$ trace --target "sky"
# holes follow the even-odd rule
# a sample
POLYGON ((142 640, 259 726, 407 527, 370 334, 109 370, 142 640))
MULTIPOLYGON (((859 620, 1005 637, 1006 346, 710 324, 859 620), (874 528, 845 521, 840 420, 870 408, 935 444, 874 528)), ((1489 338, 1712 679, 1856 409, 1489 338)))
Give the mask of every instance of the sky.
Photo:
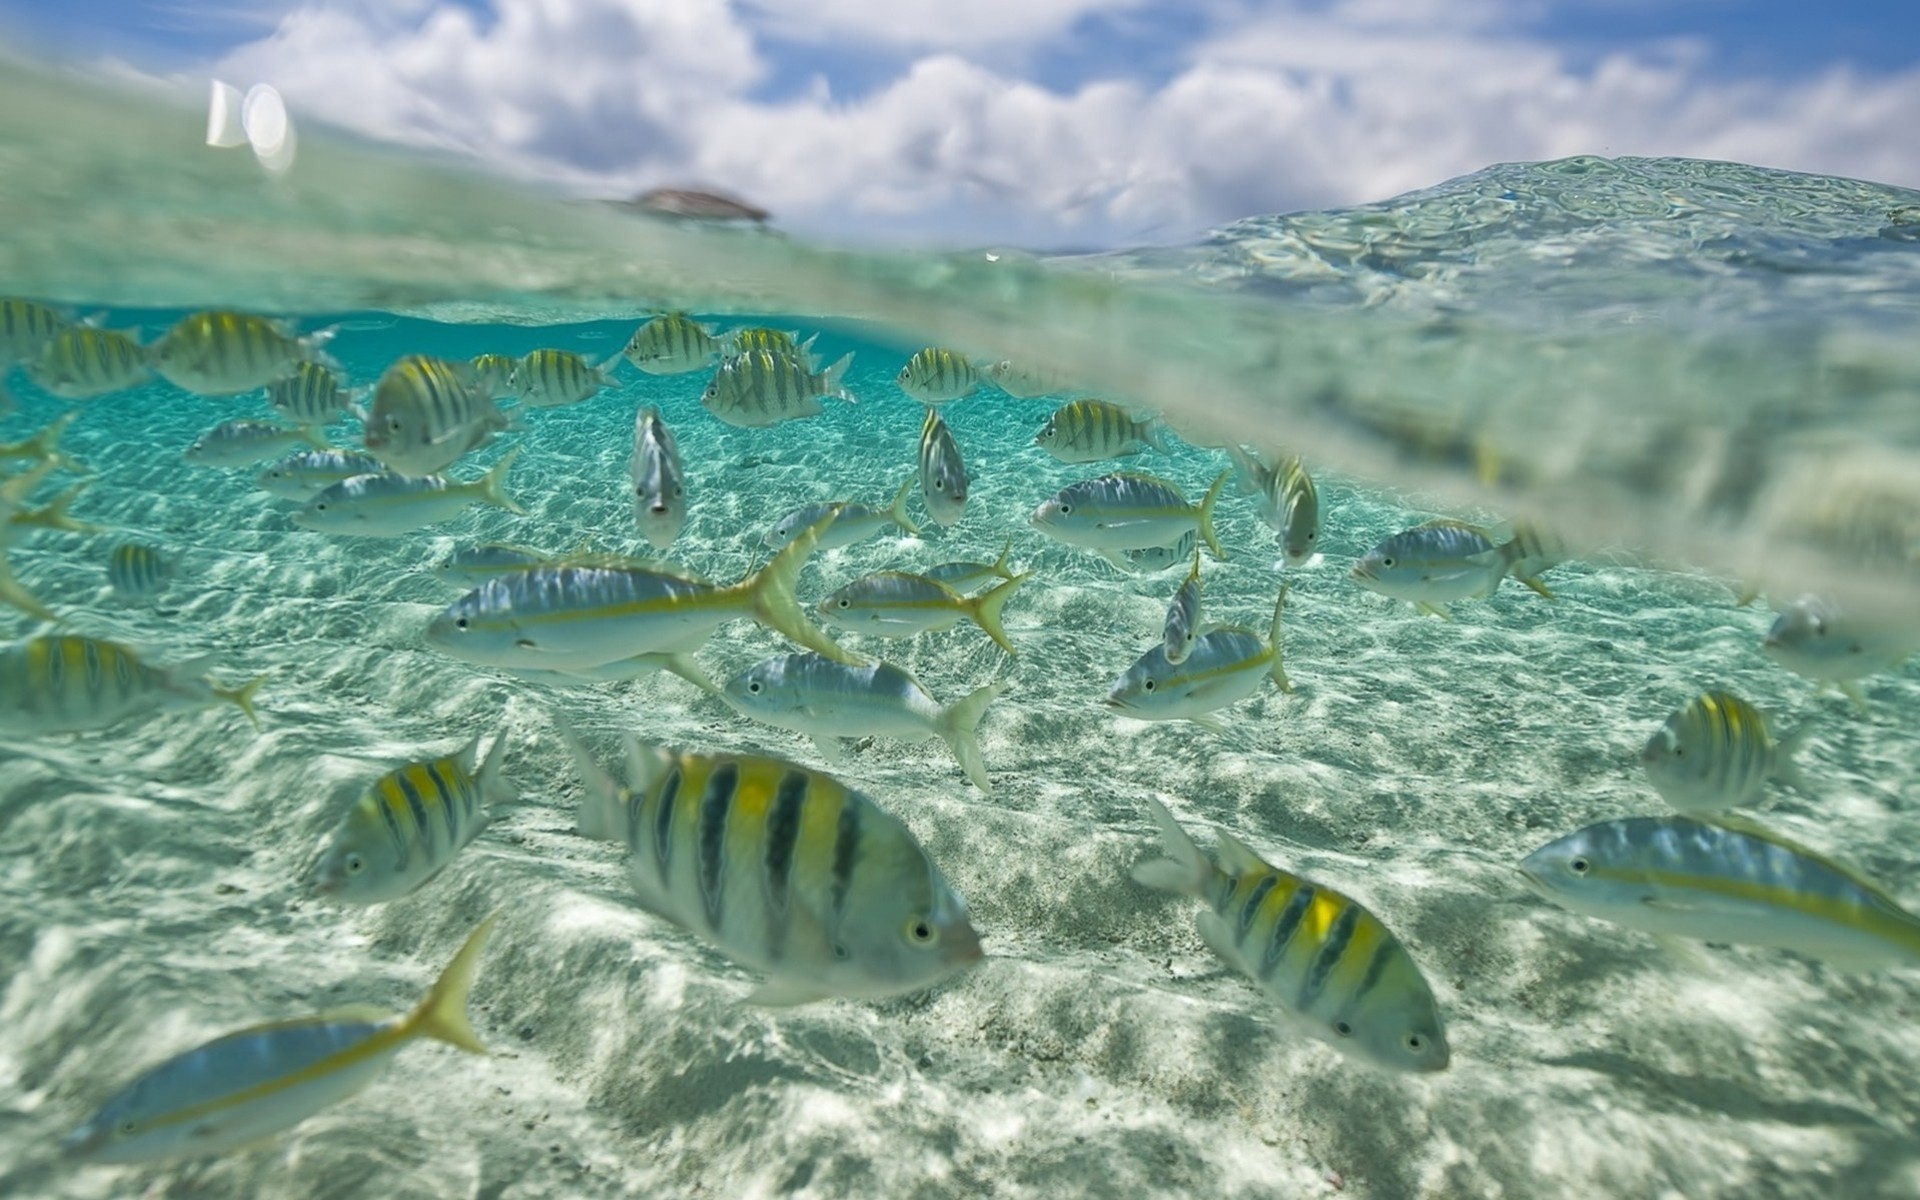
POLYGON ((500 171, 574 194, 614 197, 661 185, 715 186, 771 209, 782 228, 847 241, 1090 247, 1178 241, 1236 217, 1381 200, 1498 162, 1584 155, 1697 155, 1920 187, 1920 0, 724 0, 0 0, 0 38, 43 55, 175 78, 275 84, 300 125, 335 124, 372 137, 471 156, 500 171))

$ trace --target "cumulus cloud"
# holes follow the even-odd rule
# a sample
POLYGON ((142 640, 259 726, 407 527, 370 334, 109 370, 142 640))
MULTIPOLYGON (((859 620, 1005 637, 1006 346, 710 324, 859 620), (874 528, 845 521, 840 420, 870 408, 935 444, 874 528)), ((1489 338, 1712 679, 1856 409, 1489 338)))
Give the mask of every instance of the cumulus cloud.
POLYGON ((770 33, 788 40, 810 42, 847 41, 916 48, 971 48, 1011 43, 1028 44, 1059 36, 1085 18, 1140 9, 1153 0, 966 0, 963 6, 953 0, 743 0, 745 12, 770 33))

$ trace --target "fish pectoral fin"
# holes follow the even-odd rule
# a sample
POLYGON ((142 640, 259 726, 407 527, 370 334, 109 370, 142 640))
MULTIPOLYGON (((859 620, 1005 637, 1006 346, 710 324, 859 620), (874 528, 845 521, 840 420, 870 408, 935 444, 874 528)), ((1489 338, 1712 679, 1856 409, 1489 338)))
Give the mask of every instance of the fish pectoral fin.
POLYGON ((1450 612, 1444 605, 1429 602, 1421 601, 1415 604, 1416 609, 1425 614, 1438 617, 1445 620, 1452 620, 1450 612))
POLYGON ((1191 722, 1198 725, 1212 733, 1221 734, 1228 732, 1228 728, 1225 723, 1218 718, 1210 714, 1202 714, 1188 718, 1191 722))
POLYGON ((820 755, 830 763, 842 763, 847 759, 844 746, 839 738, 826 735, 810 735, 813 743, 820 755))
POLYGON ((791 1007, 829 998, 830 993, 817 987, 791 980, 769 980, 759 985, 745 997, 744 1003, 767 1007, 791 1007))

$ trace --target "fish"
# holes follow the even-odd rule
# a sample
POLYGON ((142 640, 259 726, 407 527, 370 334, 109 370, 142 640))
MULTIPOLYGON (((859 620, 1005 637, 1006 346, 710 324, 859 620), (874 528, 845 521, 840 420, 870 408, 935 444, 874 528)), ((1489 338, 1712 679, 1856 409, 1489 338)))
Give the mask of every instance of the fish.
POLYGON ((941 526, 952 526, 962 517, 968 496, 970 481, 959 450, 946 425, 935 409, 929 407, 922 430, 919 454, 919 474, 923 498, 930 516, 941 526))
POLYGON ((1135 574, 1148 574, 1161 572, 1178 565, 1184 565, 1191 560, 1198 541, 1195 531, 1190 528, 1172 545, 1140 548, 1126 551, 1122 559, 1108 556, 1115 566, 1135 574))
POLYGON ((353 396, 342 387, 339 374, 330 368, 317 362, 304 361, 295 365, 292 373, 269 384, 267 390, 268 402, 285 421, 301 426, 323 426, 342 419, 353 402, 353 396))
POLYGON ((940 705, 910 672, 887 662, 847 665, 810 652, 771 656, 736 675, 725 687, 724 697, 737 711, 752 719, 807 735, 830 762, 843 759, 837 739, 876 736, 917 743, 937 737, 944 741, 967 779, 984 794, 992 790, 977 738, 977 727, 988 706, 1006 689, 1003 683, 979 687, 948 708, 940 705))
POLYGON ((48 344, 75 324, 72 317, 55 308, 32 300, 17 298, 0 298, 0 368, 10 367, 15 364, 35 362, 42 357, 48 344))
POLYGON ((1158 420, 1142 421, 1118 406, 1100 400, 1083 399, 1070 402, 1056 409, 1032 440, 1062 463, 1087 463, 1136 454, 1150 448, 1164 452, 1168 449, 1158 420))
POLYGON ((670 375, 687 373, 703 369, 722 355, 723 342, 685 313, 676 312, 654 317, 637 328, 626 344, 623 354, 634 367, 647 374, 670 375))
POLYGON ((58 448, 61 438, 78 416, 77 412, 69 411, 27 437, 14 442, 0 442, 0 460, 11 459, 29 460, 36 464, 43 463, 77 474, 92 474, 92 468, 68 455, 58 448))
POLYGON ((957 592, 964 593, 999 580, 1014 579, 1015 573, 1010 566, 1011 539, 1008 538, 994 563, 989 564, 966 561, 949 562, 932 567, 924 573, 926 578, 944 584, 957 592))
POLYGON ((1651 784, 1679 812, 1704 815, 1757 802, 1769 778, 1776 778, 1804 791, 1806 785, 1790 759, 1808 733, 1805 726, 1777 744, 1770 735, 1765 716, 1746 701, 1723 691, 1706 692, 1674 712, 1646 743, 1640 756, 1651 784))
POLYGON ((437 876, 488 823, 487 804, 510 802, 517 792, 502 774, 506 736, 497 734, 484 761, 478 758, 478 736, 456 753, 402 766, 381 776, 344 814, 319 855, 314 870, 314 890, 321 896, 347 904, 375 904, 407 896, 437 876))
POLYGON ((1227 831, 1218 830, 1219 864, 1209 861, 1162 803, 1150 797, 1146 800, 1159 830, 1166 857, 1140 862, 1130 873, 1142 885, 1205 901, 1197 926, 1208 947, 1284 1007, 1287 1024, 1353 1059, 1393 1071, 1434 1074, 1450 1066, 1450 1050, 1442 1016, 1426 978, 1403 944, 1367 908, 1338 891, 1269 864, 1227 831))
POLYGON ((491 399, 496 400, 514 396, 513 377, 520 360, 508 355, 496 353, 483 353, 468 360, 464 374, 470 386, 491 399))
POLYGON ((965 904, 906 826, 872 799, 825 774, 768 756, 688 753, 624 737, 628 779, 622 784, 597 764, 571 728, 555 718, 586 785, 578 816, 582 835, 627 845, 629 877, 643 908, 702 938, 735 962, 767 978, 747 998, 749 1003, 785 1006, 832 998, 876 999, 932 988, 979 961, 984 953, 965 904))
POLYGON ((1164 622, 1162 651, 1165 662, 1171 666, 1177 666, 1185 662, 1201 632, 1200 627, 1201 586, 1199 553, 1196 547, 1192 570, 1169 605, 1164 622))
POLYGON ((285 452, 295 444, 302 443, 322 452, 332 449, 323 436, 311 426, 289 427, 262 421, 244 419, 225 422, 199 436, 183 454, 187 462, 200 466, 227 468, 245 468, 285 452))
POLYGON ((739 355, 760 352, 784 355, 795 359, 809 370, 813 369, 814 360, 810 350, 819 335, 813 335, 802 342, 797 333, 765 327, 743 327, 724 335, 728 355, 739 355))
POLYGON ((903 483, 887 509, 877 510, 859 502, 827 502, 804 505, 783 516, 763 537, 763 544, 770 549, 777 549, 787 544, 800 531, 814 527, 831 517, 831 521, 825 525, 819 548, 832 549, 846 546, 874 535, 891 523, 913 536, 921 533, 920 527, 912 521, 907 512, 907 501, 915 481, 909 480, 903 483))
POLYGON ((270 494, 283 499, 306 500, 334 485, 352 477, 382 473, 387 469, 381 461, 367 454, 348 450, 329 449, 296 452, 264 470, 256 479, 258 486, 270 494))
POLYGON ((192 710, 223 702, 237 706, 257 729, 260 725, 253 698, 267 676, 261 676, 238 688, 224 688, 203 678, 210 656, 165 667, 150 666, 134 649, 115 642, 75 635, 45 635, 17 641, 0 649, 0 729, 10 734, 68 733, 106 729, 132 717, 164 710, 192 710))
POLYGON ((1710 821, 1684 816, 1629 818, 1599 822, 1547 844, 1526 857, 1519 867, 1531 889, 1571 911, 1661 936, 1788 949, 1851 971, 1920 963, 1920 920, 1853 870, 1748 822, 1727 816, 1710 821))
POLYGON ((124 1164, 216 1155, 258 1143, 357 1093, 380 1076, 400 1049, 423 1036, 478 1054, 488 1053, 471 1026, 467 1007, 476 966, 499 916, 496 912, 473 931, 416 1009, 402 1017, 359 1006, 251 1027, 224 1036, 150 1068, 68 1136, 61 1147, 68 1157, 90 1162, 124 1164))
MULTIPOLYGON (((1461 599, 1489 597, 1528 549, 1517 541, 1497 546, 1486 530, 1461 522, 1443 519, 1431 521, 1387 538, 1352 568, 1351 577, 1369 590, 1414 604, 1419 611, 1449 619, 1448 604, 1461 599)), ((1517 576, 1523 584, 1550 600, 1554 595, 1538 580, 1517 576)))
POLYGON ((677 676, 695 685, 708 694, 719 695, 721 690, 705 673, 690 653, 644 653, 612 662, 566 670, 547 670, 528 668, 496 668, 513 677, 551 685, 571 685, 613 683, 633 680, 663 671, 677 676))
POLYGON ((947 629, 969 618, 1010 655, 1018 654, 1000 620, 1005 604, 1030 575, 1020 574, 975 597, 965 597, 946 585, 912 573, 885 570, 864 576, 832 592, 817 608, 823 620, 839 629, 884 637, 910 637, 920 633, 947 629))
POLYGON ((173 564, 157 547, 137 542, 124 542, 114 547, 110 554, 107 566, 108 581, 114 592, 123 599, 148 599, 162 592, 173 575, 173 564))
POLYGON ((973 394, 983 381, 983 376, 966 358, 952 351, 936 347, 927 347, 916 352, 896 375, 896 384, 911 397, 930 406, 949 402, 973 394))
POLYGON ((53 461, 43 458, 26 471, 0 480, 0 602, 45 621, 58 621, 57 615, 16 578, 5 554, 5 547, 12 542, 22 524, 21 518, 26 513, 25 502, 34 489, 57 468, 53 461))
POLYGON ((1861 709, 1866 708, 1866 696, 1860 681, 1877 673, 1894 670, 1920 650, 1920 629, 1859 614, 1810 593, 1798 598, 1779 613, 1764 638, 1763 651, 1778 664, 1824 688, 1833 685, 1861 709))
POLYGON ((851 352, 817 374, 808 365, 791 356, 759 351, 726 359, 702 395, 702 405, 720 421, 742 429, 768 427, 790 419, 808 418, 824 411, 819 398, 829 395, 853 403, 854 397, 845 391, 841 381, 852 360, 851 352))
POLYGON ((613 383, 607 370, 619 361, 619 355, 601 364, 592 364, 575 352, 558 349, 538 349, 527 354, 517 365, 509 383, 515 396, 531 407, 555 407, 576 404, 591 398, 613 383))
POLYGON ((510 424, 490 397, 468 381, 466 366, 422 355, 411 355, 391 365, 375 385, 371 407, 365 422, 365 450, 392 471, 411 476, 427 476, 441 471, 470 451, 482 446, 510 424))
POLYGON ((48 342, 40 358, 29 366, 29 373, 40 387, 58 397, 70 400, 86 400, 133 388, 149 378, 150 371, 146 352, 130 334, 81 324, 67 328, 48 342))
POLYGON ((440 582, 469 589, 481 586, 490 579, 556 563, 556 557, 539 550, 502 543, 487 543, 482 545, 454 548, 446 559, 433 568, 433 573, 440 582))
POLYGON ((462 483, 436 475, 416 477, 390 472, 357 476, 332 485, 312 497, 292 516, 296 525, 319 532, 376 537, 395 537, 454 517, 477 502, 525 515, 527 510, 505 492, 506 477, 521 448, 514 447, 480 479, 462 483))
POLYGON ((16 531, 23 528, 42 528, 82 534, 94 534, 102 531, 96 526, 72 517, 69 510, 74 500, 91 485, 92 480, 82 480, 68 487, 43 506, 36 508, 24 505, 25 496, 42 472, 32 471, 16 478, 27 484, 26 489, 15 495, 9 487, 7 496, 0 498, 0 546, 11 541, 16 531))
POLYGON ((1269 677, 1284 694, 1293 690, 1284 669, 1280 647, 1281 624, 1288 588, 1283 585, 1275 605, 1267 639, 1239 626, 1217 626, 1196 639, 1186 659, 1178 666, 1167 663, 1164 643, 1151 648, 1111 685, 1105 703, 1128 717, 1144 720, 1190 720, 1214 732, 1225 732, 1225 726, 1209 714, 1248 697, 1269 677))
POLYGON ((1009 360, 1001 360, 992 364, 986 371, 987 377, 1008 396, 1025 399, 1069 394, 1075 390, 1061 373, 1048 369, 1018 364, 1009 360))
POLYGON ((642 534, 655 549, 665 551, 674 543, 687 519, 685 476, 676 441, 655 405, 639 408, 635 420, 633 451, 630 468, 633 485, 633 510, 635 522, 642 534))
POLYGON ((805 530, 760 570, 730 586, 698 582, 659 569, 540 566, 490 580, 432 618, 425 636, 428 644, 460 660, 482 666, 573 672, 653 653, 689 653, 703 645, 712 632, 730 620, 753 619, 800 645, 841 661, 855 661, 809 621, 794 596, 794 584, 825 523, 805 530))
POLYGON ((150 363, 164 378, 185 390, 208 396, 233 395, 265 387, 289 375, 304 361, 331 365, 323 350, 336 331, 327 328, 304 336, 295 336, 282 323, 257 315, 230 311, 201 311, 182 318, 147 350, 150 363))
POLYGON ((1121 565, 1117 552, 1166 545, 1190 530, 1196 531, 1218 559, 1227 557, 1214 532, 1213 512, 1222 488, 1231 472, 1222 472, 1213 482, 1199 506, 1189 503, 1176 485, 1152 476, 1122 472, 1068 486, 1036 509, 1030 523, 1052 538, 1069 545, 1095 550, 1117 565, 1121 565))
POLYGON ((1257 494, 1259 510, 1263 518, 1280 537, 1285 563, 1289 566, 1304 566, 1314 557, 1320 527, 1319 504, 1315 484, 1298 456, 1288 457, 1272 468, 1255 455, 1234 444, 1228 444, 1227 449, 1241 475, 1243 486, 1257 494))

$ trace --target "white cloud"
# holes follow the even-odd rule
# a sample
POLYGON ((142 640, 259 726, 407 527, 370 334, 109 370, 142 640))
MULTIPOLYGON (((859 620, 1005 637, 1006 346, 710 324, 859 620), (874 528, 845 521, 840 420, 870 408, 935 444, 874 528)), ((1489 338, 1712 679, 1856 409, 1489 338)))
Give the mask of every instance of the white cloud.
POLYGON ((782 38, 806 42, 848 41, 922 49, 966 49, 1010 43, 1031 44, 1060 36, 1085 17, 1126 12, 1146 6, 1151 0, 808 0, 743 0, 744 7, 764 28, 782 38))

